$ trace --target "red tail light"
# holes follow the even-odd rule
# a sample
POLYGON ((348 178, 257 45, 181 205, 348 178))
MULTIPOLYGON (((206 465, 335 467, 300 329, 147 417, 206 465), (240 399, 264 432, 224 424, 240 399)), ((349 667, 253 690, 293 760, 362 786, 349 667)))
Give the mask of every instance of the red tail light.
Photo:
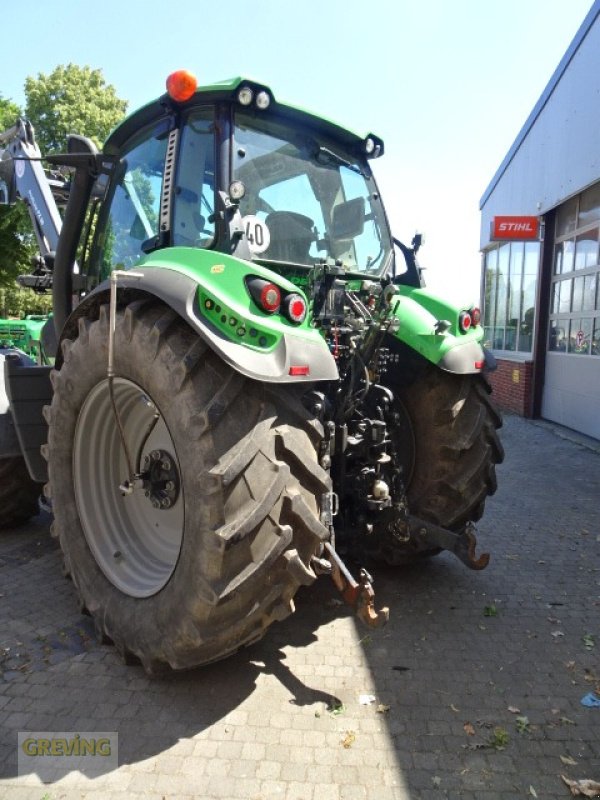
POLYGON ((472 325, 472 319, 471 314, 467 311, 462 311, 459 316, 459 326, 461 331, 464 332, 468 331, 472 325))
POLYGON ((285 297, 283 306, 286 316, 294 323, 299 324, 303 322, 306 317, 307 311, 307 304, 300 294, 292 293, 285 297))
POLYGON ((308 308, 305 298, 299 292, 289 292, 282 297, 282 291, 276 284, 258 276, 247 276, 245 282, 250 295, 258 307, 266 313, 271 314, 281 311, 289 321, 295 324, 300 324, 306 319, 308 308))
POLYGON ((480 324, 481 318, 481 312, 479 308, 477 307, 473 307, 475 308, 472 308, 470 313, 471 313, 472 322, 473 326, 476 326, 480 324))
POLYGON ((264 279, 254 276, 246 277, 246 285, 253 300, 261 310, 267 313, 272 314, 278 311, 281 305, 281 291, 275 284, 264 279))
POLYGON ((281 294, 279 289, 274 283, 268 283, 261 289, 260 296, 260 304, 266 313, 274 313, 280 308, 281 302, 281 294))

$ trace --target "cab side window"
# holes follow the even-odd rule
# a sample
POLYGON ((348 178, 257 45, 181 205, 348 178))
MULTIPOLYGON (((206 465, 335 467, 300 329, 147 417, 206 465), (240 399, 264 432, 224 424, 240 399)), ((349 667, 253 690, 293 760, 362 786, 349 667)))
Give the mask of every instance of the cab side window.
POLYGON ((126 150, 117 166, 116 180, 111 181, 111 192, 106 199, 99 217, 98 230, 92 251, 92 272, 99 273, 100 280, 106 279, 113 269, 131 269, 144 255, 143 244, 159 234, 159 212, 163 174, 167 143, 166 136, 154 137, 154 128, 141 137, 137 137, 132 147, 126 150))
POLYGON ((188 117, 183 128, 179 147, 178 162, 175 184, 175 197, 172 227, 172 242, 175 246, 206 247, 213 243, 215 232, 215 149, 213 115, 213 109, 207 107, 196 110, 188 117))

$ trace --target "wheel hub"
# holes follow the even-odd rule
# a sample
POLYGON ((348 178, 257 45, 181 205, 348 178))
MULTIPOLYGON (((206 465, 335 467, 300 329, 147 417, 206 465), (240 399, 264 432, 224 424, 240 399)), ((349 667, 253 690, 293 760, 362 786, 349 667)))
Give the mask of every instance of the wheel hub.
POLYGON ((180 479, 175 460, 165 449, 156 449, 144 457, 143 462, 144 471, 141 475, 145 495, 150 501, 153 508, 166 510, 172 507, 177 501, 180 490, 180 479))

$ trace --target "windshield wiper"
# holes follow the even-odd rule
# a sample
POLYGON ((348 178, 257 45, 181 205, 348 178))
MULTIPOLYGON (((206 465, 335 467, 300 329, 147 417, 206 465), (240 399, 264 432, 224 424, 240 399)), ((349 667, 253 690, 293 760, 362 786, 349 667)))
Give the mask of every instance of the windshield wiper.
POLYGON ((333 163, 344 166, 357 173, 363 175, 361 168, 356 164, 348 160, 329 149, 323 146, 319 146, 315 158, 319 163, 326 164, 331 164, 333 163))

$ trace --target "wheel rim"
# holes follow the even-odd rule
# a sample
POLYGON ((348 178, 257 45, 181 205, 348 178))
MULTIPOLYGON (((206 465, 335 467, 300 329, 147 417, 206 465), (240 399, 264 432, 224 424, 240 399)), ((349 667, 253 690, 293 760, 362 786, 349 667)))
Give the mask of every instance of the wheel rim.
POLYGON ((79 414, 75 432, 73 460, 75 497, 84 535, 98 565, 109 581, 125 594, 135 597, 148 597, 160 591, 169 580, 175 569, 183 541, 184 513, 183 493, 180 489, 180 471, 174 444, 165 421, 156 404, 140 386, 124 378, 113 378, 113 394, 135 470, 140 471, 155 464, 160 454, 169 470, 159 475, 146 470, 144 482, 138 480, 132 493, 124 495, 120 487, 128 477, 127 461, 112 407, 108 380, 101 381, 88 395, 79 414), (170 490, 165 490, 159 477, 170 478, 170 490), (167 495, 170 501, 160 502, 167 495))

